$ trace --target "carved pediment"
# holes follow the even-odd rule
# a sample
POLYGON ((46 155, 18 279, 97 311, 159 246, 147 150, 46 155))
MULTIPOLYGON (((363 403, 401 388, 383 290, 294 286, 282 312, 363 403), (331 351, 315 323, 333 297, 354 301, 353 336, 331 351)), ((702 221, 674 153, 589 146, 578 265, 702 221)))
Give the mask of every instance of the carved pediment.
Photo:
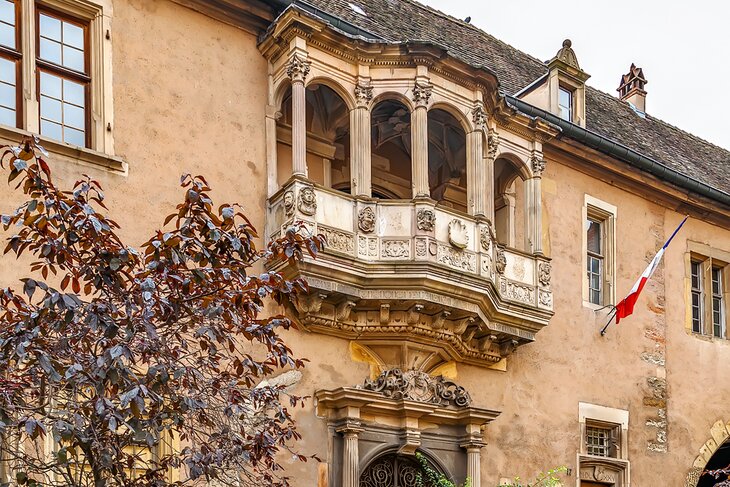
POLYGON ((442 376, 434 377, 423 371, 413 370, 390 369, 382 372, 376 380, 366 380, 363 389, 380 393, 390 399, 401 399, 445 406, 453 405, 459 407, 465 407, 471 404, 471 397, 464 388, 446 379, 442 376))

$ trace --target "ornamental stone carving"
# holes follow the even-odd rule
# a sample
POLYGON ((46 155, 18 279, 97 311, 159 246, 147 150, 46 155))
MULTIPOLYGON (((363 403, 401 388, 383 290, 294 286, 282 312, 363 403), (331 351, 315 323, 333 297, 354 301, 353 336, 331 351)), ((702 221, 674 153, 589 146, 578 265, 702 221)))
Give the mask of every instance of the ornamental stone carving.
POLYGON ((299 211, 305 215, 311 216, 315 214, 317 209, 317 200, 315 190, 311 187, 304 187, 299 191, 298 198, 298 207, 299 211))
POLYGON ((409 247, 410 247, 408 240, 387 240, 382 242, 381 247, 381 257, 386 258, 397 258, 399 259, 403 258, 407 259, 410 255, 409 247))
POLYGON ((507 261, 504 249, 497 247, 496 257, 495 262, 495 268, 499 274, 503 274, 506 268, 507 261))
POLYGON ((373 97, 373 87, 358 82, 354 89, 354 93, 356 100, 357 105, 360 107, 364 107, 369 104, 373 97))
POLYGON ((533 174, 537 176, 541 176, 545 169, 546 164, 541 154, 533 154, 531 157, 531 165, 533 174))
POLYGON ((432 92, 432 86, 427 84, 416 82, 413 91, 413 99, 416 104, 416 106, 425 107, 427 106, 431 96, 432 92))
POLYGON ((480 231, 480 241, 481 247, 484 252, 488 252, 490 250, 492 241, 496 239, 490 221, 487 221, 486 226, 482 227, 480 231))
POLYGON ((414 401, 442 406, 468 407, 471 403, 470 395, 464 388, 443 378, 443 376, 434 377, 424 372, 417 370, 403 371, 397 368, 383 371, 376 380, 366 380, 363 389, 379 393, 389 399, 414 401))
POLYGON ((334 229, 322 226, 318 226, 320 231, 325 237, 327 242, 326 248, 328 250, 351 254, 354 252, 354 240, 353 236, 347 233, 334 229))
POLYGON ((296 52, 291 58, 287 66, 287 75, 294 83, 299 81, 303 83, 309 73, 311 63, 296 52))
POLYGON ((468 228, 460 219, 453 219, 448 226, 448 231, 449 241, 455 248, 463 249, 467 247, 469 241, 468 228))
POLYGON ((283 196, 283 204, 286 216, 290 217, 294 214, 295 210, 295 202, 294 193, 291 191, 286 191, 283 196))
POLYGON ((370 207, 365 207, 359 211, 358 216, 358 228, 362 231, 366 233, 370 233, 374 231, 375 225, 375 214, 374 210, 370 207))
POLYGON ((538 275, 541 286, 546 287, 550 287, 551 275, 551 264, 548 262, 540 262, 539 267, 539 275, 538 275))
POLYGON ((437 252, 437 261, 440 263, 445 264, 458 269, 474 273, 476 273, 476 256, 470 252, 459 249, 455 249, 445 245, 439 245, 437 252))
POLYGON ((481 130, 486 126, 487 122, 487 115, 482 105, 478 103, 473 110, 472 119, 477 130, 481 130))
POLYGON ((417 213, 417 228, 422 231, 433 231, 435 224, 435 214, 432 210, 424 209, 419 209, 417 213))
POLYGON ((498 150, 500 141, 499 136, 494 130, 490 130, 488 135, 487 144, 487 152, 488 158, 493 159, 495 158, 498 150))

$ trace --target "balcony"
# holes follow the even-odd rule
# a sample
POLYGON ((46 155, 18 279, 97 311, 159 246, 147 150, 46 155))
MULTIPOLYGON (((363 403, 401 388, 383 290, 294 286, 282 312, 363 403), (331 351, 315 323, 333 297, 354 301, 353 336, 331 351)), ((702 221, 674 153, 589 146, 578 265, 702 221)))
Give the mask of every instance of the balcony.
POLYGON ((296 305, 295 315, 299 326, 305 330, 346 338, 368 347, 384 365, 406 359, 401 352, 406 349, 418 353, 419 359, 436 365, 450 360, 482 366, 494 366, 521 344, 533 341, 537 332, 546 325, 552 315, 553 296, 550 284, 551 263, 545 257, 507 248, 497 243, 491 224, 485 218, 476 218, 443 206, 428 198, 392 200, 352 196, 344 192, 324 187, 302 177, 294 176, 269 199, 266 233, 274 239, 295 221, 303 221, 310 232, 325 235, 329 244, 317 260, 307 257, 297 265, 282 269, 287 276, 307 278, 312 293, 296 305), (394 357, 394 346, 402 351, 394 357))

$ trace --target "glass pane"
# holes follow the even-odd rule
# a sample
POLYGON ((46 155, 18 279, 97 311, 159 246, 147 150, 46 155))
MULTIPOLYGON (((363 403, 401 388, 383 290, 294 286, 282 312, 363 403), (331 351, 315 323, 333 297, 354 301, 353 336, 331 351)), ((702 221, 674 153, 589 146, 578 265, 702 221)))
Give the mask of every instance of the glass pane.
POLYGON ((72 103, 78 106, 83 107, 85 106, 84 85, 65 79, 63 81, 63 100, 66 102, 72 103))
POLYGON ((40 35, 43 37, 55 40, 61 43, 61 21, 45 14, 40 14, 40 35))
POLYGON ((41 71, 41 94, 52 97, 60 100, 62 98, 61 93, 61 86, 62 78, 41 71))
POLYGON ((16 74, 15 63, 6 59, 0 58, 0 82, 4 82, 10 84, 15 85, 15 78, 16 74))
POLYGON ((83 30, 81 27, 65 22, 63 24, 63 43, 66 45, 72 46, 82 50, 84 49, 84 41, 83 30))
POLYGON ((54 99, 43 96, 41 98, 41 118, 43 119, 52 121, 60 123, 62 122, 61 114, 62 110, 62 106, 61 102, 54 99))
POLYGON ((84 115, 84 109, 65 103, 63 106, 63 112, 64 116, 63 121, 64 125, 65 125, 82 130, 85 128, 84 115))
POLYGON ((713 294, 720 294, 721 292, 721 273, 720 269, 716 268, 715 267, 712 271, 713 290, 713 294))
POLYGON ((15 25, 15 6, 13 1, 7 0, 0 0, 0 22, 4 22, 11 25, 15 25))
POLYGON ((12 110, 2 107, 0 107, 0 124, 12 126, 16 126, 17 121, 16 112, 12 110))
POLYGON ((0 23, 0 44, 14 49, 16 48, 15 35, 15 29, 11 26, 4 23, 0 23))
POLYGON ((597 254, 601 254, 601 224, 598 222, 589 219, 587 223, 588 227, 587 232, 587 237, 588 251, 597 254))
POLYGON ((592 290, 594 291, 591 291, 590 302, 594 304, 601 304, 600 292, 596 290, 592 290))
POLYGON ((16 97, 17 95, 15 87, 11 85, 3 83, 0 83, 0 105, 1 105, 7 108, 14 109, 16 108, 16 97))
POLYGON ((62 140, 62 128, 60 124, 53 123, 45 120, 41 120, 41 134, 50 138, 57 140, 62 140))
POLYGON ((592 272, 596 274, 600 274, 601 271, 600 266, 601 268, 601 263, 599 259, 593 259, 592 262, 592 272))
POLYGON ((41 38, 40 43, 40 57, 45 60, 58 64, 61 64, 61 44, 47 39, 41 38))
POLYGON ((83 72, 85 71, 83 51, 70 47, 63 45, 63 66, 73 69, 77 71, 83 72))
POLYGON ((692 287, 696 289, 700 289, 700 263, 694 262, 691 265, 692 287))
POLYGON ((83 131, 81 131, 66 127, 64 127, 64 141, 71 144, 81 146, 85 146, 85 136, 83 131))

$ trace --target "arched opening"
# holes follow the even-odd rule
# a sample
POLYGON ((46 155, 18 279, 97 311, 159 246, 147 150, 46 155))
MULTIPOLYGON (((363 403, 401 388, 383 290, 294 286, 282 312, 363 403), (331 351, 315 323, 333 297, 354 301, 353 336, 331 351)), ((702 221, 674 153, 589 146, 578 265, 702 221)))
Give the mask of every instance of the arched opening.
POLYGON ((428 111, 428 177, 431 198, 435 200, 440 204, 463 212, 467 211, 466 139, 466 134, 460 122, 450 113, 442 109, 436 108, 428 111))
POLYGON ((721 444, 707 463, 705 467, 704 472, 698 479, 697 487, 730 487, 730 440, 726 440, 723 444, 721 444), (709 471, 716 471, 723 470, 726 472, 718 472, 717 476, 706 473, 709 471))
POLYGON ((520 250, 526 250, 525 239, 526 226, 525 211, 525 180, 517 165, 506 158, 498 158, 494 165, 494 176, 495 198, 494 206, 495 212, 495 227, 497 239, 499 243, 508 247, 520 250))
MULTIPOLYGON (((350 180, 350 129, 349 110, 346 103, 338 93, 326 85, 315 82, 306 87, 306 124, 307 138, 306 142, 308 179, 327 187, 342 186, 342 183, 350 180)), ((292 98, 291 88, 288 88, 283 98, 281 109, 281 115, 277 121, 277 164, 279 185, 283 184, 292 175, 292 135, 291 131, 292 119, 292 98)), ((349 185, 344 189, 349 193, 349 185)))
MULTIPOLYGON (((416 485, 416 480, 421 467, 416 458, 412 456, 400 455, 393 453, 388 453, 378 457, 368 464, 362 471, 359 482, 359 487, 411 487, 416 485)), ((430 468, 439 473, 444 473, 432 462, 427 460, 430 468)), ((436 487, 426 482, 423 487, 436 487)))
POLYGON ((411 199, 412 195, 411 150, 411 114, 409 108, 402 102, 392 99, 386 99, 377 103, 373 108, 371 114, 371 120, 372 196, 388 199, 411 199))

